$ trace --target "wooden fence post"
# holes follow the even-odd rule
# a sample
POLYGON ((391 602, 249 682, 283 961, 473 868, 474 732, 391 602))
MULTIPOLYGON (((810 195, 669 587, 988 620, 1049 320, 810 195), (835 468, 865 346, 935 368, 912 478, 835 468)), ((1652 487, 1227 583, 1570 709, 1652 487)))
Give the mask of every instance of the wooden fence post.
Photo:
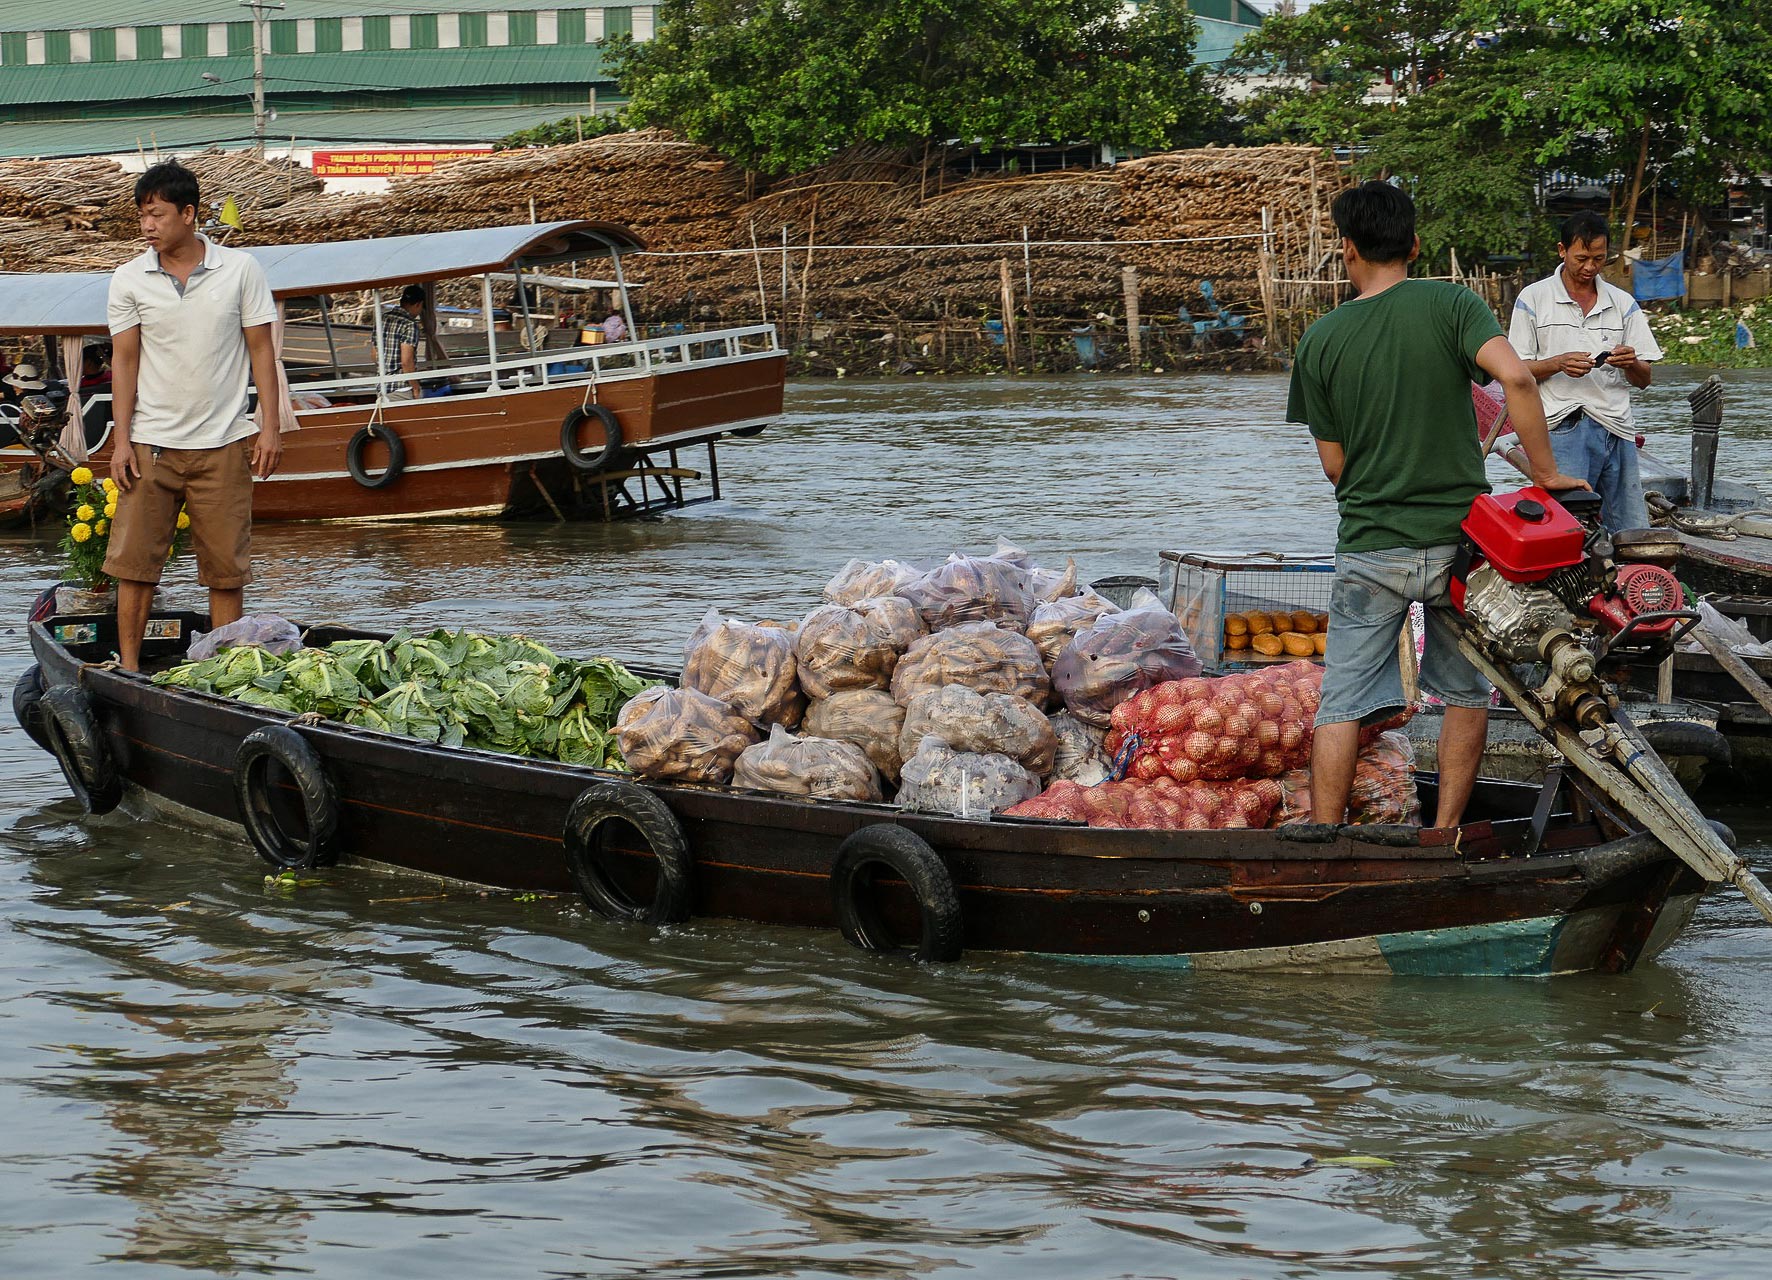
POLYGON ((1134 370, 1142 367, 1142 339, 1140 319, 1138 274, 1135 266, 1122 267, 1122 284, 1126 317, 1128 350, 1134 370))
POLYGON ((999 259, 1003 336, 1004 334, 1006 366, 1013 372, 1017 367, 1017 348, 1015 318, 1015 306, 1010 263, 1008 259, 999 259))

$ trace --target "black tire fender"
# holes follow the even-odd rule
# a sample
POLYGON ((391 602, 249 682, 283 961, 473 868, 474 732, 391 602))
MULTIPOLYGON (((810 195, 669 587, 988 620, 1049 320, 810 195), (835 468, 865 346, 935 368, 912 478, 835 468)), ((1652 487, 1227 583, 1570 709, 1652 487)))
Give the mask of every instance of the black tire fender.
POLYGON ((854 832, 840 844, 831 873, 833 904, 841 932, 855 946, 869 952, 909 956, 921 962, 946 962, 958 959, 963 949, 963 918, 956 890, 947 867, 927 842, 908 829, 888 824, 873 824, 854 832), (922 933, 915 949, 897 945, 887 927, 872 889, 875 875, 882 866, 901 877, 910 888, 918 904, 922 933))
POLYGON ((658 925, 679 923, 689 919, 693 886, 691 853, 680 823, 665 803, 637 783, 601 780, 588 786, 574 801, 564 822, 563 841, 572 878, 585 900, 596 912, 612 919, 658 925), (609 842, 614 826, 630 826, 641 838, 657 863, 656 886, 650 902, 635 901, 611 875, 609 842))
POLYGON ((384 423, 372 423, 356 431, 347 445, 346 460, 347 469, 352 479, 367 489, 381 489, 391 484, 403 474, 406 463, 403 441, 392 427, 384 423), (371 474, 364 462, 364 452, 373 440, 380 440, 389 452, 388 465, 379 473, 371 474))
POLYGON ((621 455, 624 445, 622 429, 614 413, 604 405, 592 403, 572 410, 563 419, 560 435, 560 450, 567 462, 576 470, 593 474, 611 469, 621 455), (581 447, 578 440, 579 428, 588 420, 594 420, 602 426, 605 440, 601 449, 593 453, 581 447))
POLYGON ((1700 758, 1715 768, 1729 768, 1732 763, 1732 751, 1727 737, 1713 727, 1698 722, 1679 720, 1659 720, 1638 723, 1635 727, 1647 743, 1662 757, 1691 756, 1700 758))
POLYGON ((315 748, 295 730, 285 725, 268 725, 251 732, 241 743, 235 755, 234 788, 243 826, 255 850, 268 864, 281 870, 329 865, 336 860, 335 841, 339 816, 337 793, 315 748), (270 768, 273 762, 283 768, 299 792, 307 831, 293 833, 285 828, 271 802, 273 793, 270 768))
POLYGON ((123 785, 107 742, 99 726, 89 697, 76 685, 56 685, 44 691, 39 706, 49 751, 55 756, 72 793, 89 814, 105 814, 115 809, 122 799, 123 785))
POLYGON ((45 729, 45 714, 41 705, 45 690, 40 666, 33 664, 19 677, 12 690, 11 705, 15 719, 21 728, 36 745, 46 751, 53 751, 45 729))

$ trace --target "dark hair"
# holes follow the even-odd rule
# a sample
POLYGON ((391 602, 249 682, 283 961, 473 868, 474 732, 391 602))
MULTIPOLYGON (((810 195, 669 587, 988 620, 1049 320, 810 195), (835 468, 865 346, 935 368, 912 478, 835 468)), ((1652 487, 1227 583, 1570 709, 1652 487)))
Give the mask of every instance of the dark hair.
POLYGON ((138 209, 156 196, 179 209, 197 206, 200 202, 198 179, 192 172, 174 160, 153 165, 135 183, 134 196, 138 209))
POLYGON ((1407 260, 1415 243, 1415 209, 1412 199, 1398 187, 1382 181, 1372 180, 1345 191, 1335 199, 1330 213, 1341 235, 1352 242, 1362 258, 1374 264, 1386 264, 1407 260))
POLYGON ((1581 211, 1572 215, 1563 222, 1560 234, 1560 243, 1565 248, 1572 248, 1579 243, 1590 243, 1596 240, 1609 243, 1609 227, 1604 217, 1593 211, 1581 211))
POLYGON ((421 304, 425 301, 426 293, 424 286, 417 284, 410 284, 403 289, 400 299, 400 306, 404 307, 416 304, 421 304))

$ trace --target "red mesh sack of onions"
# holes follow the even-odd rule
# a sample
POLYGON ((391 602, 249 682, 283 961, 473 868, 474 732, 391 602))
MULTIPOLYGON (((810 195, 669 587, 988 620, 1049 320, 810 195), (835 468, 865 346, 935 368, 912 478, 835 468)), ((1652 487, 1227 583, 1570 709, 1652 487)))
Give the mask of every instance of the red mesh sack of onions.
POLYGON ((1164 775, 1151 781, 1127 780, 1086 787, 1065 780, 1055 783, 1040 795, 1005 810, 1011 816, 1082 821, 1093 827, 1122 829, 1211 830, 1266 828, 1283 797, 1279 783, 1271 779, 1179 782, 1164 775))
MULTIPOLYGON (((1350 793, 1347 821, 1354 824, 1384 823, 1389 824, 1421 825, 1421 806, 1415 778, 1416 761, 1413 743, 1406 733, 1393 730, 1382 732, 1361 748, 1350 793)), ((1290 772, 1277 779, 1284 795, 1274 826, 1285 826, 1312 822, 1312 800, 1309 771, 1303 769, 1290 772)))
POLYGON ((1311 662, 1304 661, 1215 678, 1200 677, 1162 683, 1141 692, 1114 708, 1105 748, 1116 760, 1129 741, 1133 751, 1123 767, 1129 777, 1147 780, 1166 776, 1182 783, 1211 779, 1275 777, 1308 762, 1313 718, 1320 700, 1321 669, 1311 662))

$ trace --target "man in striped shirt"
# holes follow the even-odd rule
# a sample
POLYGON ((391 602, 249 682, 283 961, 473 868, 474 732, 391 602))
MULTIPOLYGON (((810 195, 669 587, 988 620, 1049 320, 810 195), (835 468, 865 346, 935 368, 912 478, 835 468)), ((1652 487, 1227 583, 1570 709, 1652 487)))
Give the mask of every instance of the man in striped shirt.
POLYGON ((1515 304, 1508 339, 1537 380, 1558 468, 1563 473, 1586 480, 1602 498, 1602 521, 1612 531, 1647 527, 1649 521, 1639 474, 1631 392, 1651 385, 1651 363, 1663 355, 1635 298, 1600 276, 1610 250, 1606 220, 1593 212, 1582 212, 1564 222, 1558 250, 1561 265, 1553 275, 1524 288, 1515 304))

